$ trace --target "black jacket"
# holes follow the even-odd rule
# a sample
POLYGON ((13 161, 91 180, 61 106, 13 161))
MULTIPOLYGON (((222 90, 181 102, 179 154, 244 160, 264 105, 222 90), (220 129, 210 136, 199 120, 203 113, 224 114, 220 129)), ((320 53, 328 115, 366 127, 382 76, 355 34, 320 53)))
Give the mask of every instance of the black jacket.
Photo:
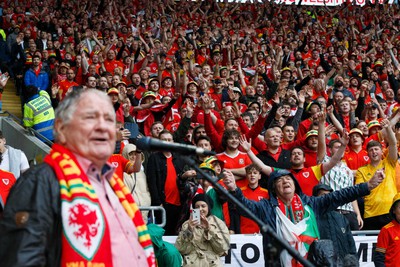
MULTIPOLYGON (((151 197, 151 206, 160 206, 161 204, 165 205, 165 191, 164 191, 167 174, 167 159, 162 152, 158 152, 151 154, 148 160, 146 169, 147 171, 146 175, 149 189, 151 197)), ((172 160, 177 176, 177 182, 184 169, 185 164, 181 157, 178 154, 172 153, 172 160)))
POLYGON ((0 222, 0 261, 2 267, 15 266, 60 266, 61 252, 61 233, 62 229, 61 216, 60 186, 53 170, 49 165, 43 163, 30 169, 19 178, 10 193, 5 207, 2 220, 0 222))
MULTIPOLYGON (((291 168, 290 157, 291 152, 288 150, 282 149, 281 153, 279 157, 277 162, 266 150, 260 152, 257 156, 264 164, 269 166, 272 167, 282 169, 289 169, 291 168)), ((268 184, 267 186, 268 181, 268 177, 266 175, 262 174, 262 178, 259 183, 262 188, 268 189, 268 184)))
POLYGON ((332 240, 339 258, 339 259, 343 259, 348 254, 356 255, 357 251, 356 250, 355 242, 352 234, 348 220, 342 215, 336 211, 331 211, 319 216, 317 221, 321 239, 328 239, 332 240))
POLYGON ((260 152, 257 156, 264 164, 273 167, 283 169, 289 169, 291 168, 290 157, 290 151, 288 150, 282 149, 277 161, 265 150, 260 152))

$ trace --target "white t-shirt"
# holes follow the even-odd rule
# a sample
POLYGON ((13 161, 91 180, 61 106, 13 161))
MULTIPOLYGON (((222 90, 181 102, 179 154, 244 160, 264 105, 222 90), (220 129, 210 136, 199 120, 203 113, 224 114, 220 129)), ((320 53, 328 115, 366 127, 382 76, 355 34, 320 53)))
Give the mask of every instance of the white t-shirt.
MULTIPOLYGON (((10 172, 9 155, 9 151, 7 148, 6 150, 3 154, 3 159, 0 165, 0 169, 3 170, 10 172)), ((30 166, 29 165, 28 160, 24 152, 22 150, 21 152, 20 169, 20 173, 21 173, 26 170, 29 169, 30 166)), ((18 179, 20 175, 19 173, 17 178, 18 179)))

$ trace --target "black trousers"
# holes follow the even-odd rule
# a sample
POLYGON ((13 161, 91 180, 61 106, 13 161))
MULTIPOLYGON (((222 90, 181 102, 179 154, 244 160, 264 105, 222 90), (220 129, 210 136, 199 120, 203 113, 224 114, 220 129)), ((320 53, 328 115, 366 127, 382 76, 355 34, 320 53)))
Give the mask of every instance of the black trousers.
POLYGON ((384 226, 392 221, 392 218, 390 214, 388 213, 389 214, 385 214, 368 218, 364 219, 364 226, 362 230, 379 230, 384 226))
POLYGON ((337 210, 337 212, 338 212, 344 216, 348 220, 350 227, 351 230, 353 231, 360 230, 359 227, 357 219, 357 217, 356 213, 351 211, 337 210))
MULTIPOLYGON (((178 220, 179 220, 181 214, 182 206, 178 206, 171 204, 167 203, 163 205, 163 207, 166 212, 166 225, 164 226, 165 234, 163 235, 176 235, 178 234, 177 229, 178 220)), ((157 212, 155 213, 156 221, 157 223, 161 223, 161 212, 157 212)))

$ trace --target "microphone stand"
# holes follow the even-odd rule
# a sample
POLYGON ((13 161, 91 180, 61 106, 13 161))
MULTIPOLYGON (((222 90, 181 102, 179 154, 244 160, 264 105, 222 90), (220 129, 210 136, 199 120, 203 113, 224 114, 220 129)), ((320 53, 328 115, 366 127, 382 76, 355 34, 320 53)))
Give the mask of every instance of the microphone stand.
MULTIPOLYGON (((212 177, 207 173, 200 169, 193 159, 186 155, 182 157, 185 162, 196 170, 196 172, 201 173, 206 180, 211 183, 213 187, 218 191, 216 192, 222 193, 228 200, 230 202, 234 204, 239 208, 244 211, 247 216, 258 224, 262 232, 263 233, 271 237, 271 240, 275 241, 293 257, 305 267, 314 267, 314 265, 300 255, 298 251, 293 248, 287 241, 280 238, 274 230, 262 221, 244 205, 227 191, 227 190, 218 183, 218 180, 212 177)), ((269 243, 267 249, 272 254, 278 254, 278 250, 272 245, 274 244, 269 243)), ((277 266, 274 264, 279 263, 278 266, 280 266, 279 254, 278 256, 278 260, 271 259, 272 263, 271 266, 277 266)))

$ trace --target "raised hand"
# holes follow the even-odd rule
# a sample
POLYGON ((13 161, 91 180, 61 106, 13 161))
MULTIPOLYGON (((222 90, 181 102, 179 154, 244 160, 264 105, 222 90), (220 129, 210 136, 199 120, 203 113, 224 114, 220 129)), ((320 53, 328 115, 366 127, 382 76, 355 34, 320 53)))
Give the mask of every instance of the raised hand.
POLYGON ((269 113, 272 108, 272 106, 266 101, 265 100, 262 106, 262 113, 267 114, 269 113))
POLYGON ((378 170, 377 170, 373 176, 368 182, 368 186, 369 190, 372 190, 378 186, 385 178, 385 173, 383 168, 378 170))
POLYGON ((334 109, 333 105, 331 105, 327 107, 327 112, 329 115, 333 114, 334 109))
POLYGON ((326 117, 326 113, 324 112, 319 112, 318 114, 317 112, 317 117, 319 124, 321 124, 325 125, 326 117))
POLYGON ((387 119, 383 119, 380 123, 380 124, 383 129, 386 128, 390 127, 390 125, 391 125, 389 120, 387 119))
POLYGON ((347 131, 345 130, 344 130, 340 139, 341 144, 345 146, 347 146, 349 142, 349 138, 350 139, 347 131))
POLYGON ((241 135, 239 138, 240 145, 241 145, 243 149, 247 152, 251 150, 251 140, 250 138, 248 142, 247 139, 245 135, 241 135))
POLYGON ((226 170, 223 171, 224 176, 223 181, 228 191, 233 191, 237 188, 234 175, 230 171, 226 170))
POLYGON ((333 134, 333 133, 337 131, 336 127, 334 125, 330 124, 326 127, 325 132, 327 136, 329 136, 333 134))
POLYGON ((304 91, 300 91, 298 94, 298 97, 299 103, 303 103, 304 105, 305 101, 305 95, 304 91))

